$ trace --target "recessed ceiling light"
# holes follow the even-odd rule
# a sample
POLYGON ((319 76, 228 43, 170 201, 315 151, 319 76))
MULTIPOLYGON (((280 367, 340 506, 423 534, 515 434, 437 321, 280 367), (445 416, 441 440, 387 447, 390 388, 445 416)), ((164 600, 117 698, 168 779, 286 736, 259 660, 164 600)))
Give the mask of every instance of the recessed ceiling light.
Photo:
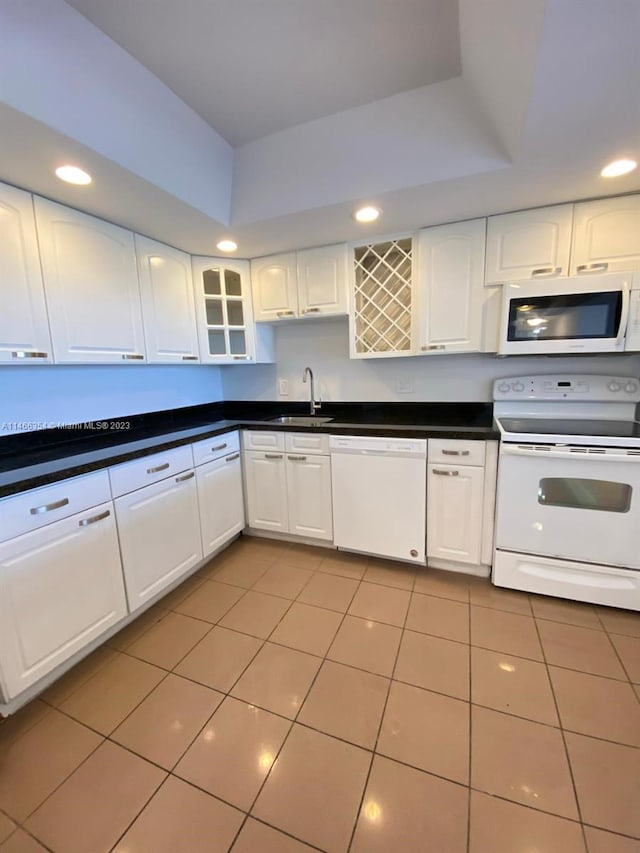
POLYGON ((600 174, 605 177, 614 177, 626 174, 634 170, 637 166, 637 161, 630 159, 622 159, 611 162, 603 168, 600 174))
POLYGON ((381 212, 378 208, 371 206, 365 206, 355 212, 354 217, 358 222, 365 223, 376 221, 381 212))
POLYGON ((225 252, 232 252, 236 251, 238 247, 236 242, 229 239, 225 239, 220 241, 216 245, 219 250, 225 252))
POLYGON ((64 165, 57 168, 55 171, 56 176, 60 179, 66 182, 78 185, 89 185, 92 181, 91 175, 78 167, 70 165, 64 165))

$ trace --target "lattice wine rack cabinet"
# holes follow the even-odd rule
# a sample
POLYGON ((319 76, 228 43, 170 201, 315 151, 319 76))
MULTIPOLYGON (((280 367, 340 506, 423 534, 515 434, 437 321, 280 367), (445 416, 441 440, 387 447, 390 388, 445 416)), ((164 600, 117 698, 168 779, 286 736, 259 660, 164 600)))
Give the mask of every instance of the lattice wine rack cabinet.
POLYGON ((412 237, 407 237, 354 248, 355 275, 354 280, 354 315, 353 320, 354 354, 363 356, 380 354, 407 353, 411 352, 412 250, 412 237))

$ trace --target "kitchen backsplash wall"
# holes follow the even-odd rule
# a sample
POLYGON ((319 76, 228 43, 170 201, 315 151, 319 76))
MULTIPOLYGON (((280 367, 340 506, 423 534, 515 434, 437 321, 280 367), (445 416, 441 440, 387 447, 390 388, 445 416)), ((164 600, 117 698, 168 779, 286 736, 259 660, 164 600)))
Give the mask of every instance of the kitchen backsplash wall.
POLYGON ((495 378, 534 373, 576 372, 609 373, 640 377, 640 355, 579 356, 575 357, 521 357, 499 358, 489 355, 433 355, 424 357, 350 360, 348 356, 348 322, 345 317, 332 320, 298 322, 280 326, 276 331, 276 365, 234 366, 221 368, 224 398, 230 400, 305 400, 309 398, 309 386, 302 383, 303 368, 308 364, 314 372, 317 392, 327 401, 491 401, 492 383, 495 378), (281 379, 288 384, 288 396, 278 394, 281 379))
POLYGON ((54 365, 50 366, 0 367, 0 435, 37 428, 39 424, 55 426, 60 423, 78 423, 217 401, 222 399, 222 386, 220 368, 213 366, 113 365, 79 366, 54 365))

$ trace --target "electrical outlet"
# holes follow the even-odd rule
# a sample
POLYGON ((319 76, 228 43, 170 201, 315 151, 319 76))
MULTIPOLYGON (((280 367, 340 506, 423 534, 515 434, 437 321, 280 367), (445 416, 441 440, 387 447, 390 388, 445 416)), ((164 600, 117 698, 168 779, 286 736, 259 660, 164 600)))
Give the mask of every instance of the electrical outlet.
POLYGON ((408 394, 413 393, 414 390, 413 385, 410 381, 402 379, 398 379, 396 382, 396 389, 397 393, 404 394, 408 394))
POLYGON ((289 392, 288 384, 288 380, 284 379, 278 379, 278 392, 279 396, 288 396, 289 392))

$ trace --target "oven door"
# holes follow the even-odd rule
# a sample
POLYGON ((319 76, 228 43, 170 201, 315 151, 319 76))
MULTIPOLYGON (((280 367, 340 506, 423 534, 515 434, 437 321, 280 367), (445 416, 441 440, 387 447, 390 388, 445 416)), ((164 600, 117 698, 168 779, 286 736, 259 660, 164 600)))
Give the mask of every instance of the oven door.
POLYGON ((496 531, 496 547, 505 550, 605 565, 640 568, 640 549, 637 544, 640 527, 640 454, 625 449, 503 444, 500 450, 496 531))

